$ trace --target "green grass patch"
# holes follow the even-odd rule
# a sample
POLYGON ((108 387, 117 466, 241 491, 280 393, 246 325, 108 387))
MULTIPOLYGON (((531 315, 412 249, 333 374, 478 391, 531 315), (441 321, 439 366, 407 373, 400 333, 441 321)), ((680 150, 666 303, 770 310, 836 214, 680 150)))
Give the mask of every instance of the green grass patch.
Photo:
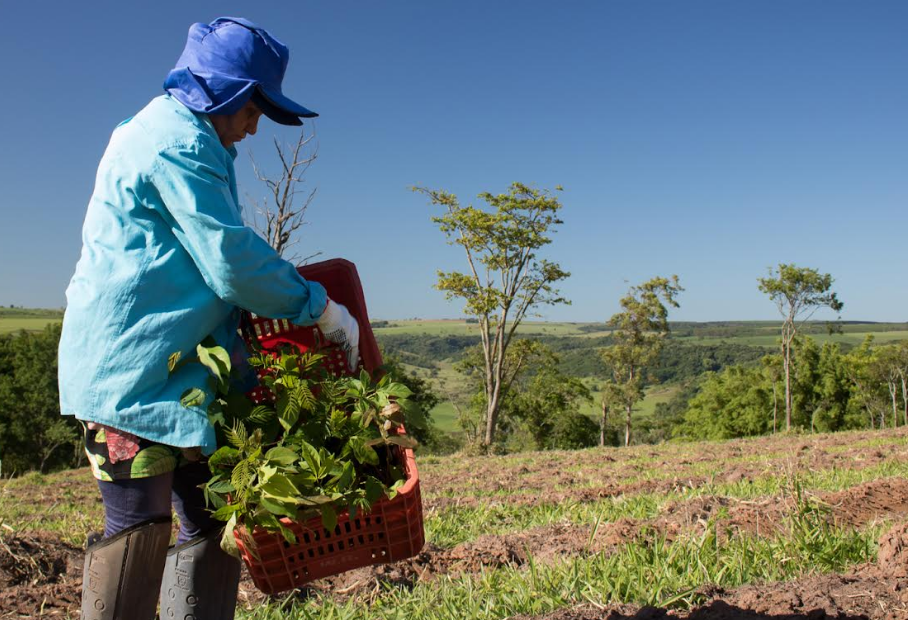
MULTIPOLYGON (((479 323, 468 323, 463 320, 389 320, 387 327, 374 328, 374 333, 378 336, 383 335, 402 334, 415 335, 422 334, 438 336, 453 335, 479 335, 479 323)), ((585 323, 542 322, 538 321, 524 321, 518 326, 517 333, 522 334, 532 334, 562 336, 570 335, 575 336, 583 336, 587 335, 581 328, 585 323)))
MULTIPOLYGON (((849 346, 857 346, 861 344, 867 335, 874 335, 874 344, 884 344, 908 339, 908 330, 878 331, 869 330, 841 333, 843 334, 811 334, 810 336, 820 345, 827 342, 838 343, 849 346)), ((706 344, 731 343, 769 348, 778 348, 779 336, 776 332, 772 334, 724 337, 702 337, 696 336, 680 337, 676 340, 693 344, 706 344)))
POLYGON ((15 333, 22 330, 35 332, 41 331, 48 325, 54 323, 60 323, 62 319, 53 317, 4 317, 0 316, 0 335, 15 333))
POLYGON ((607 605, 625 603, 686 609, 705 600, 698 590, 707 583, 729 588, 759 581, 778 581, 812 573, 839 571, 874 558, 880 527, 857 531, 838 530, 825 524, 817 511, 808 506, 792 518, 787 535, 769 539, 747 536, 724 536, 713 526, 700 536, 679 538, 672 543, 661 537, 636 540, 613 553, 579 556, 551 565, 539 565, 531 559, 525 567, 492 569, 476 575, 441 577, 426 583, 418 583, 411 589, 386 585, 366 602, 357 599, 341 603, 322 596, 298 603, 293 598, 238 613, 238 617, 253 620, 275 620, 279 618, 333 620, 361 619, 490 620, 520 614, 543 614, 577 604, 607 605))
MULTIPOLYGON (((800 472, 796 475, 785 473, 764 476, 732 483, 707 483, 683 490, 633 493, 585 503, 565 501, 526 506, 505 503, 508 497, 518 497, 528 492, 487 492, 483 495, 490 502, 470 507, 452 507, 438 513, 427 515, 425 520, 427 539, 442 547, 448 547, 472 540, 483 534, 497 535, 520 532, 529 528, 569 522, 577 525, 614 522, 623 518, 654 519, 666 505, 706 497, 712 497, 745 500, 790 495, 795 487, 806 492, 837 492, 877 479, 908 476, 908 462, 888 461, 875 466, 859 470, 837 468, 812 472, 800 472)), ((580 491, 584 486, 577 485, 570 488, 580 491)), ((655 475, 647 473, 648 479, 654 479, 655 475)), ((536 495, 539 491, 531 491, 529 495, 536 495)))

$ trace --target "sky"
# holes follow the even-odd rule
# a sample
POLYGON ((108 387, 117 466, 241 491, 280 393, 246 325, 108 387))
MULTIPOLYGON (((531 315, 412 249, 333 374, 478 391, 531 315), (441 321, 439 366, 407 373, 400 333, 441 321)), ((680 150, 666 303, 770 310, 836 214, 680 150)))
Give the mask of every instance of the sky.
MULTIPOLYGON (((61 308, 81 247, 81 227, 98 164, 113 128, 162 92, 162 81, 179 56, 190 24, 224 15, 244 16, 269 30, 292 50, 283 92, 321 115, 313 124, 319 155, 307 174, 305 186, 316 191, 299 244, 301 254, 346 258, 357 264, 372 319, 460 318, 461 306, 433 288, 437 270, 466 270, 463 250, 449 246, 430 218, 440 213, 411 186, 448 190, 466 204, 481 206, 480 192, 503 193, 515 180, 545 190, 560 184, 563 222, 542 255, 573 274, 560 288, 572 305, 539 308, 542 319, 557 321, 606 321, 629 286, 659 275, 677 274, 685 289, 670 319, 698 321, 777 318, 776 307, 757 288, 757 279, 778 263, 793 263, 833 274, 846 320, 908 321, 908 288, 905 284, 908 181, 908 3, 900 1, 756 0, 501 2, 352 1, 123 3, 99 0, 88 3, 4 2, 2 129, 0 180, 0 305, 61 308)), ((257 134, 238 145, 239 195, 257 200, 266 194, 251 172, 250 151, 264 171, 276 171, 272 140, 296 141, 298 131, 262 120, 257 134)))

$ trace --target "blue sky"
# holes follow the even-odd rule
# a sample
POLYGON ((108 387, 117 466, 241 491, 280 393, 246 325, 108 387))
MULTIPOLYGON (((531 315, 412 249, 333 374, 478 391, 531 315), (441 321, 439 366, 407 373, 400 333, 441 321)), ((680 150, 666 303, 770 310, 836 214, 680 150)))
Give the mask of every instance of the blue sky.
MULTIPOLYGON (((908 3, 871 1, 701 1, 681 2, 302 2, 15 3, 3 8, 7 27, 0 41, 6 84, 0 106, 4 122, 0 174, 0 304, 60 307, 80 249, 80 229, 99 160, 113 127, 159 94, 164 77, 181 52, 189 24, 223 15, 244 15, 270 30, 292 49, 283 91, 322 115, 315 123, 320 156, 309 172, 308 186, 317 188, 301 250, 348 258, 358 265, 372 318, 458 317, 461 309, 432 288, 436 269, 463 269, 465 260, 430 222, 434 209, 410 185, 444 188, 469 203, 482 191, 503 192, 513 180, 549 189, 563 184, 564 223, 546 254, 573 274, 561 289, 574 305, 542 310, 549 320, 595 321, 609 318, 629 284, 676 272, 686 289, 672 318, 680 320, 774 319, 775 307, 757 290, 756 281, 771 265, 788 261, 833 273, 847 320, 908 320, 908 290, 905 279, 908 210, 908 3)), ((265 195, 251 173, 249 148, 263 167, 273 169, 271 139, 295 140, 295 131, 262 121, 258 135, 242 142, 237 163, 241 195, 265 195)))

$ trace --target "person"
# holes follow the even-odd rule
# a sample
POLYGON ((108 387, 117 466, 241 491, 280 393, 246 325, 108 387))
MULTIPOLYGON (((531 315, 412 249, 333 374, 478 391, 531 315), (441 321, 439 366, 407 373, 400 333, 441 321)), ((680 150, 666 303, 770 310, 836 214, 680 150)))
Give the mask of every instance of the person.
POLYGON ((218 448, 205 409, 213 397, 203 365, 173 363, 192 356, 200 342, 209 337, 242 359, 242 342, 237 333, 242 309, 302 325, 317 324, 327 339, 344 347, 354 368, 360 328, 347 309, 329 299, 321 284, 305 280, 241 219, 234 169, 235 144, 256 132, 261 115, 283 125, 297 125, 318 115, 282 94, 282 85, 290 50, 268 32, 246 19, 226 17, 192 25, 181 57, 164 82, 164 93, 115 129, 101 161, 83 227, 81 255, 66 293, 67 303, 59 351, 60 412, 80 419, 86 427, 86 449, 105 509, 104 538, 87 546, 83 581, 82 620, 152 619, 160 598, 161 618, 233 619, 239 578, 239 562, 219 549, 219 527, 205 506, 200 485, 210 477, 203 457, 218 448), (196 387, 206 390, 206 402, 181 404, 181 395, 196 387), (172 507, 181 521, 177 545, 169 549, 172 507))

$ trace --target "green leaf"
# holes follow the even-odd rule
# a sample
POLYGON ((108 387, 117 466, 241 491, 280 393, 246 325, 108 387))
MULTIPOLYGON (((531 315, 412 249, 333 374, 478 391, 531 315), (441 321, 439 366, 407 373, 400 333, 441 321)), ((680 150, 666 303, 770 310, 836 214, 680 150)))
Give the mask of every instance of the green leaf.
POLYGON ((299 365, 299 355, 283 355, 280 360, 280 365, 284 370, 288 372, 297 370, 299 365))
POLYGON ((222 521, 227 521, 234 517, 241 508, 240 504, 228 504, 215 511, 212 515, 213 518, 222 521))
POLYGON ((379 463, 379 458, 377 453, 371 446, 367 445, 366 441, 363 437, 357 436, 350 439, 349 444, 356 460, 362 464, 377 466, 379 463))
POLYGON ((182 354, 181 351, 176 351, 169 356, 168 361, 168 371, 172 373, 176 367, 176 366, 180 359, 182 354))
POLYGON ((286 541, 292 545, 295 545, 297 542, 297 538, 294 532, 279 521, 278 522, 278 526, 282 534, 286 541))
POLYGON ((253 409, 246 419, 251 422, 256 423, 263 424, 267 422, 275 416, 275 411, 271 406, 259 405, 253 409))
POLYGON ((265 459, 270 462, 276 463, 280 465, 290 465, 298 461, 300 457, 296 452, 289 448, 279 446, 271 449, 265 454, 265 459))
POLYGON ((137 477, 141 476, 143 477, 163 474, 174 470, 177 465, 177 458, 174 449, 163 445, 153 445, 138 452, 132 460, 130 464, 130 471, 132 476, 137 477))
POLYGON ((304 441, 300 445, 301 455, 307 465, 314 475, 319 478, 321 477, 321 460, 318 451, 310 444, 304 441))
POLYGON ((343 464, 341 472, 334 477, 328 484, 331 485, 341 492, 345 492, 349 490, 355 478, 355 469, 352 462, 348 461, 343 464))
POLYGON ((263 464, 259 466, 258 472, 259 470, 258 481, 259 485, 263 485, 267 483, 278 471, 277 467, 270 465, 263 464))
POLYGON ((325 504, 329 504, 334 501, 333 497, 325 495, 312 495, 300 498, 300 503, 304 505, 317 506, 325 504))
POLYGON ((412 391, 405 385, 401 383, 392 382, 383 390, 387 395, 403 399, 407 398, 412 395, 412 391))
POLYGON ((208 347, 201 344, 196 347, 199 362, 207 368, 217 380, 223 392, 227 392, 226 388, 230 373, 231 365, 229 353, 222 347, 217 345, 208 347))
POLYGON ((230 444, 241 450, 246 448, 248 437, 247 431, 244 425, 238 420, 231 429, 226 429, 225 434, 230 444))
POLYGON ((370 505, 373 504, 384 496, 386 487, 376 478, 372 476, 367 476, 365 480, 364 490, 366 499, 370 505))
POLYGON ((201 388, 193 387, 183 392, 180 401, 182 406, 186 408, 197 407, 202 405, 206 398, 206 393, 201 388))
POLYGON ((391 486, 387 491, 387 495, 388 499, 394 499, 398 493, 399 489, 406 483, 406 479, 397 479, 391 486))
POLYGON ((294 393, 290 392, 285 392, 278 397, 276 404, 279 420, 285 431, 290 431, 293 426, 298 421, 300 410, 300 404, 294 393))
POLYGON ((206 502, 209 507, 216 510, 226 505, 228 503, 220 495, 209 493, 206 498, 206 502))
POLYGON ((288 504, 288 503, 275 500, 268 497, 262 497, 260 501, 260 506, 271 513, 280 516, 285 516, 292 519, 296 518, 297 514, 296 503, 288 504))
POLYGON ((279 501, 294 503, 298 502, 300 494, 298 490, 286 475, 282 474, 276 474, 271 476, 267 482, 261 486, 261 492, 279 501))
POLYGON ((238 494, 243 495, 247 492, 248 487, 250 486, 255 475, 252 464, 247 460, 241 460, 233 469, 231 477, 231 481, 235 488, 238 494))
POLYGON ((301 408, 307 411, 312 411, 315 407, 318 401, 308 385, 304 383, 300 383, 295 389, 295 394, 299 403, 301 408))
POLYGON ((234 532, 237 521, 237 516, 235 512, 230 518, 225 527, 220 546, 224 552, 236 558, 240 558, 240 553, 235 538, 234 532))
POLYGON ((323 504, 321 508, 322 523, 325 529, 333 532, 337 526, 337 514, 333 507, 329 504, 323 504))
POLYGON ((215 427, 224 425, 226 424, 226 420, 224 412, 224 405, 223 401, 219 399, 214 399, 209 405, 207 411, 207 416, 210 424, 215 427))
POLYGON ((233 468, 241 459, 240 453, 236 448, 228 446, 223 446, 210 456, 208 460, 209 469, 214 473, 219 469, 233 468))
POLYGON ((223 494, 234 492, 236 489, 230 481, 226 480, 222 480, 208 486, 208 489, 213 492, 223 494))

